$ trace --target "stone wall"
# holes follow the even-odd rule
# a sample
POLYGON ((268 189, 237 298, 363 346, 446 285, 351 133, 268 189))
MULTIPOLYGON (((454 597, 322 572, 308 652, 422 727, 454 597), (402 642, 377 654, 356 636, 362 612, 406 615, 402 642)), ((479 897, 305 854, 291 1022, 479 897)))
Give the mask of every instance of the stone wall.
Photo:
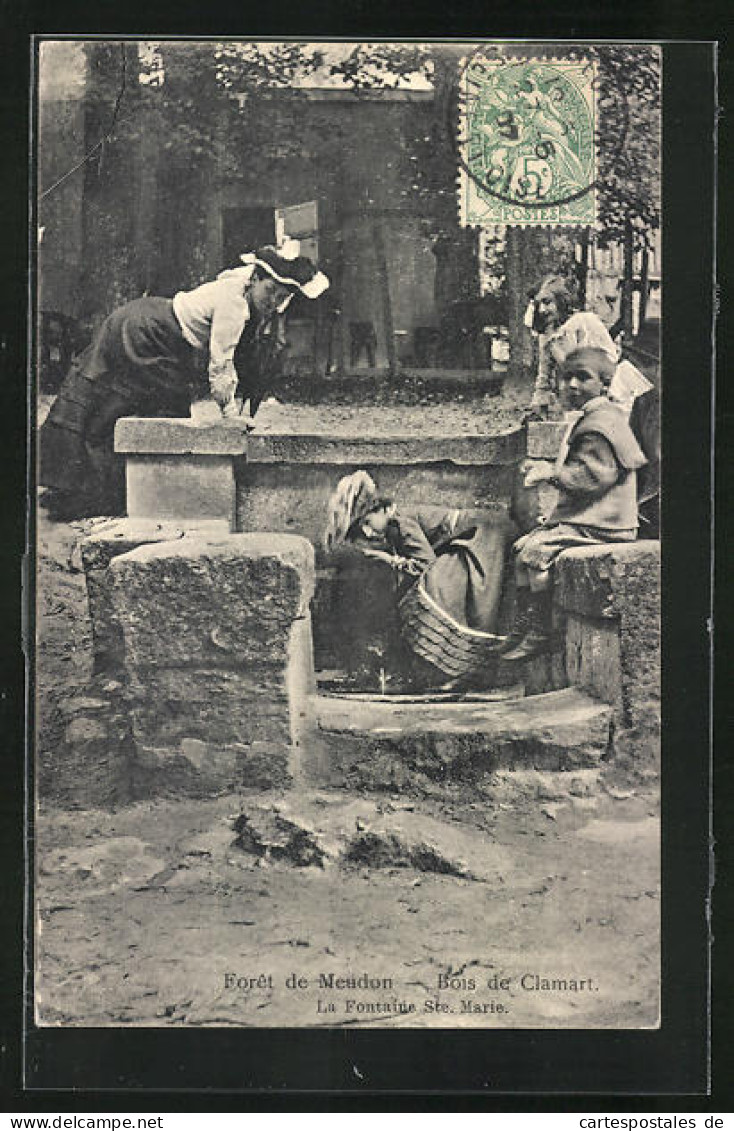
MULTIPOLYGON (((118 422, 116 440, 128 463, 129 525, 159 519, 158 530, 143 547, 140 533, 127 526, 120 545, 85 549, 91 603, 103 611, 94 632, 113 655, 123 647, 140 781, 170 783, 174 769, 191 788, 211 789, 227 781, 282 784, 320 762, 306 702, 314 685, 310 600, 318 622, 317 667, 339 667, 340 623, 333 625, 330 569, 320 560, 314 595, 314 546, 319 547, 328 497, 338 478, 360 466, 369 469, 382 491, 408 505, 474 508, 508 526, 509 509, 524 529, 552 507, 553 498, 518 489, 518 466, 526 451, 523 430, 493 437, 350 439, 320 435, 249 435, 227 423, 199 429, 191 421, 131 419, 118 422), (282 546, 298 545, 298 612, 286 613, 289 581, 279 565, 282 546), (211 521, 220 523, 219 540, 190 528, 211 521), (188 531, 177 545, 167 535, 176 521, 188 531), (277 642, 262 631, 274 611, 277 642), (222 490, 209 490, 209 475, 216 476, 222 490)), ((570 685, 613 707, 614 752, 651 764, 659 753, 659 544, 642 542, 566 551, 557 562, 553 609, 560 644, 557 654, 526 665, 526 694, 536 695, 570 685)), ((526 448, 530 459, 553 459, 566 426, 555 422, 529 425, 526 448)))
POLYGON ((373 475, 381 492, 408 506, 469 509, 480 508, 506 515, 515 487, 518 467, 526 448, 522 429, 494 436, 383 438, 347 438, 335 435, 247 434, 236 420, 202 428, 185 419, 126 418, 117 422, 114 447, 126 460, 127 510, 130 518, 182 521, 225 520, 238 532, 268 531, 298 534, 320 547, 329 497, 340 477, 362 467, 373 475))
POLYGON ((248 438, 246 455, 237 462, 237 528, 243 530, 271 529, 299 533, 319 547, 323 534, 328 498, 341 477, 363 467, 374 477, 381 494, 394 498, 407 507, 480 508, 506 512, 512 496, 517 469, 524 452, 524 437, 521 429, 495 436, 385 438, 371 437, 361 439, 322 435, 253 435, 248 438))
POLYGON ((554 602, 566 621, 565 652, 568 681, 615 707, 613 744, 615 754, 639 766, 657 769, 660 752, 660 542, 641 540, 634 543, 621 543, 566 551, 556 562, 554 602))

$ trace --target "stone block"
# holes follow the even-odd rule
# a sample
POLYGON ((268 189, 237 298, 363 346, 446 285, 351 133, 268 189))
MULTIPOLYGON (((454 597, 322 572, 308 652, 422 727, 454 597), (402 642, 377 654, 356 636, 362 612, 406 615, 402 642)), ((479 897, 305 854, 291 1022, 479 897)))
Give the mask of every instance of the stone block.
POLYGON ((190 419, 172 418, 127 417, 117 420, 114 437, 115 451, 126 455, 223 456, 245 455, 248 446, 247 432, 243 423, 234 418, 211 425, 200 425, 190 419))
POLYGON ((613 621, 603 618, 582 617, 574 613, 568 613, 566 621, 566 670, 569 683, 585 690, 607 703, 620 705, 622 696, 619 626, 613 621))
POLYGON ((240 790, 282 789, 290 783, 289 764, 290 751, 287 743, 267 742, 221 745, 194 739, 185 739, 176 746, 155 746, 136 743, 132 769, 133 795, 137 800, 151 796, 184 797, 208 797, 240 790))
POLYGON ((542 421, 529 423, 527 427, 527 456, 531 459, 555 460, 558 454, 561 442, 568 426, 567 421, 542 421))
MULTIPOLYGON (((299 534, 319 547, 322 541, 329 498, 339 478, 362 466, 372 475, 382 494, 396 499, 407 509, 414 507, 422 510, 428 501, 437 502, 442 509, 484 509, 493 514, 506 514, 515 478, 515 465, 469 464, 453 463, 435 458, 432 462, 402 464, 356 463, 352 465, 320 463, 294 465, 237 461, 237 529, 243 531, 274 530, 299 534)), ((436 455, 440 453, 439 441, 433 441, 436 455)))
POLYGON ((239 744, 274 739, 288 744, 291 739, 290 713, 285 670, 277 665, 260 665, 256 671, 193 667, 172 669, 148 668, 143 674, 133 671, 128 685, 127 696, 135 740, 146 745, 170 747, 189 739, 200 740, 216 745, 239 744))
POLYGON ((314 685, 309 610, 314 574, 313 549, 305 540, 286 535, 255 535, 189 536, 173 541, 145 545, 112 559, 109 570, 115 610, 125 641, 126 695, 136 752, 133 777, 135 795, 205 796, 240 788, 280 788, 298 776, 299 745, 305 743, 309 725, 309 704, 314 685))
POLYGON ((126 457, 127 512, 130 517, 164 520, 196 520, 204 518, 226 520, 229 528, 234 530, 236 509, 236 494, 235 477, 232 456, 204 455, 157 454, 126 457))
POLYGON ((216 536, 226 535, 230 524, 222 520, 189 524, 120 518, 109 522, 81 542, 80 549, 85 576, 90 617, 95 672, 114 671, 120 668, 123 662, 124 645, 122 631, 114 607, 110 580, 107 570, 113 558, 146 544, 181 538, 192 532, 216 536))
POLYGON ((217 540, 195 537, 146 546, 115 558, 110 567, 115 608, 124 633, 126 661, 133 669, 199 664, 206 668, 274 663, 286 665, 291 623, 306 614, 313 591, 313 548, 302 538, 276 534, 236 534, 217 540))
POLYGON ((199 522, 183 523, 172 520, 163 521, 149 518, 137 519, 126 517, 110 520, 80 542, 80 551, 85 571, 105 570, 113 558, 137 548, 142 545, 176 540, 192 534, 217 538, 230 533, 228 524, 225 519, 203 520, 199 522))
POLYGON ((558 606, 568 611, 591 617, 607 617, 634 616, 636 608, 643 609, 647 630, 659 631, 659 598, 660 542, 639 540, 627 543, 614 543, 572 549, 564 552, 556 562, 554 580, 554 600, 558 606))
POLYGON ((651 541, 638 541, 569 550, 560 556, 555 567, 554 598, 558 609, 589 624, 582 629, 576 625, 567 659, 572 673, 601 679, 613 660, 614 647, 607 636, 602 640, 599 621, 611 622, 618 637, 618 680, 606 695, 614 693, 618 703, 617 728, 645 726, 650 717, 650 703, 659 705, 660 693, 660 543, 651 541), (585 649, 590 655, 579 655, 585 649))
POLYGON ((324 464, 343 467, 341 474, 347 473, 349 468, 383 465, 405 466, 441 462, 475 466, 480 465, 513 466, 522 455, 523 445, 522 429, 493 435, 383 437, 373 436, 363 437, 293 434, 252 434, 247 438, 247 463, 294 465, 324 464))

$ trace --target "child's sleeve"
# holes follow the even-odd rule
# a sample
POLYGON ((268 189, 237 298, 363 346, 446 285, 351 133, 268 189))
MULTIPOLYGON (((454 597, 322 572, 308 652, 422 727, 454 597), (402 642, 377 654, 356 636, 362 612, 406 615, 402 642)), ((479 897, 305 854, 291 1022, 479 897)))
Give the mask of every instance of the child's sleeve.
POLYGON ((619 480, 620 469, 613 448, 606 438, 597 433, 584 433, 573 445, 563 465, 558 469, 551 480, 553 484, 570 493, 592 496, 601 496, 619 480))
POLYGON ((420 524, 417 520, 407 516, 401 516, 399 521, 400 539, 400 551, 406 558, 419 562, 422 566, 426 567, 434 561, 436 556, 433 549, 420 524))

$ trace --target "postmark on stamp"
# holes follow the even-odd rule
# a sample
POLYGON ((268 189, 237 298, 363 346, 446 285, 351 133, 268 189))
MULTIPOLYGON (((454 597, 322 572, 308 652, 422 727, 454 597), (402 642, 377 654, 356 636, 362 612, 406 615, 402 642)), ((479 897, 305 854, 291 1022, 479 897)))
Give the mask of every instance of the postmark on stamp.
POLYGON ((588 225, 596 220, 596 118, 594 68, 590 61, 490 58, 479 50, 466 60, 460 76, 459 171, 459 199, 461 222, 465 225, 588 225))

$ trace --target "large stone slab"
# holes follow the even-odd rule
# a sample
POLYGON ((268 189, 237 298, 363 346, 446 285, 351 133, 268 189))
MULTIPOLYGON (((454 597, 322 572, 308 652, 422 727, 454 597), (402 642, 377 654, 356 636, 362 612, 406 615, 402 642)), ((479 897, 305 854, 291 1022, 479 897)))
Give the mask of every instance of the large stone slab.
POLYGON ((115 608, 124 633, 126 661, 133 668, 185 666, 197 663, 205 667, 282 663, 286 661, 290 627, 294 620, 306 615, 313 590, 313 549, 303 538, 274 534, 235 534, 218 540, 196 537, 145 546, 114 559, 110 567, 115 608))
POLYGON ((608 752, 612 709, 572 687, 542 695, 489 702, 396 703, 386 700, 359 701, 319 696, 315 706, 321 734, 331 755, 326 784, 415 792, 434 782, 442 786, 464 783, 470 788, 499 769, 569 770, 597 765, 608 752))
POLYGON ((306 541, 286 535, 223 535, 218 538, 192 537, 144 546, 112 559, 109 569, 116 614, 124 636, 125 692, 134 738, 133 780, 135 795, 205 796, 240 789, 280 788, 299 778, 299 762, 310 728, 309 702, 314 685, 309 606, 313 585, 313 550, 306 541))
POLYGON ((115 451, 126 455, 227 456, 243 455, 247 450, 247 433, 243 424, 235 420, 209 425, 198 425, 192 419, 172 418, 126 417, 117 421, 114 437, 115 451))
POLYGON ((246 455, 249 463, 352 465, 356 467, 381 464, 402 466, 440 461, 461 465, 514 465, 523 446, 522 431, 518 429, 496 435, 352 437, 325 434, 311 435, 297 433, 285 434, 251 434, 248 439, 246 455))

